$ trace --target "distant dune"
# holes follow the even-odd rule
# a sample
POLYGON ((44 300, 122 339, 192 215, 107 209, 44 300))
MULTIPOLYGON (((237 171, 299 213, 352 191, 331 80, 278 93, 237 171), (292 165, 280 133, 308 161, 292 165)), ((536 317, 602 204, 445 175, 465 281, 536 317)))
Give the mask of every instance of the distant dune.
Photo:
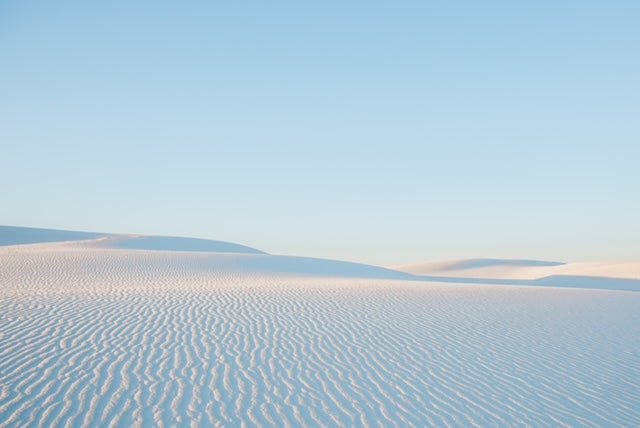
POLYGON ((6 226, 0 225, 0 246, 18 245, 39 243, 69 241, 91 240, 109 236, 109 234, 105 234, 89 232, 82 232, 62 230, 22 227, 6 226))
MULTIPOLYGON (((618 263, 566 263, 550 261, 511 259, 464 259, 396 266, 391 268, 333 260, 294 256, 272 255, 248 246, 222 241, 193 238, 86 232, 4 226, 0 226, 0 246, 32 245, 41 244, 47 248, 119 251, 124 254, 129 251, 181 252, 212 253, 201 261, 201 269, 247 274, 392 279, 452 283, 583 288, 640 291, 640 262, 618 263)), ((172 260, 180 260, 175 256, 171 256, 172 260)))
POLYGON ((465 259, 394 266, 397 270, 419 276, 425 280, 441 282, 449 282, 506 285, 551 286, 559 287, 613 289, 631 291, 640 291, 640 262, 613 263, 603 262, 579 263, 568 263, 532 260, 490 259, 465 259))
POLYGON ((413 279, 413 275, 377 266, 333 260, 293 256, 270 255, 254 248, 228 242, 200 239, 175 237, 76 232, 56 230, 0 226, 0 246, 31 244, 27 251, 68 250, 82 250, 89 254, 99 255, 101 250, 111 250, 124 257, 129 257, 133 260, 143 256, 146 251, 165 253, 158 256, 168 259, 167 263, 186 263, 197 261, 199 270, 207 270, 213 272, 232 272, 249 275, 266 274, 338 277, 353 277, 387 279, 413 279), (172 252, 212 253, 193 257, 182 257, 172 252))
POLYGON ((473 278, 518 279, 538 279, 555 275, 573 275, 607 277, 623 279, 635 279, 640 280, 640 262, 600 262, 568 263, 533 260, 487 259, 466 259, 395 266, 394 268, 401 271, 417 275, 436 275, 450 277, 473 278))
POLYGON ((50 229, 29 228, 8 226, 0 226, 0 246, 69 241, 96 241, 86 244, 96 247, 119 249, 131 249, 165 251, 221 252, 264 254, 263 252, 253 248, 237 244, 221 241, 202 239, 179 237, 132 235, 105 233, 80 232, 50 229))
POLYGON ((457 272, 467 270, 472 270, 490 268, 507 269, 529 267, 543 267, 563 265, 565 263, 548 261, 509 259, 488 259, 468 259, 444 261, 432 262, 410 265, 404 265, 397 267, 401 270, 410 271, 417 274, 450 271, 457 272))

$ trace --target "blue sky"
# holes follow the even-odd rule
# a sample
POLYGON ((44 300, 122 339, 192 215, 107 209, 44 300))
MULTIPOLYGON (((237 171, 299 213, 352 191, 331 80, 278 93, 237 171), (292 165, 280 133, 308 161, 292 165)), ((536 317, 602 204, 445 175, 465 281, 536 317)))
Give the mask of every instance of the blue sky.
POLYGON ((634 1, 284 2, 21 1, 0 2, 0 223, 81 230, 182 235, 219 239, 246 244, 274 253, 309 255, 384 264, 464 257, 503 257, 566 260, 631 260, 640 258, 640 55, 640 3, 634 1))

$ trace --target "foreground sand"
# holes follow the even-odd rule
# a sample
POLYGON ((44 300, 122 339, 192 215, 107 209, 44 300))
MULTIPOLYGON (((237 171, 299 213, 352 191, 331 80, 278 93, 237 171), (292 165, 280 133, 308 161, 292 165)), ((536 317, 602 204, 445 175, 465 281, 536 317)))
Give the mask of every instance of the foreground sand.
POLYGON ((638 426, 640 422, 640 293, 626 291, 431 283, 415 281, 289 275, 268 269, 270 256, 134 250, 102 247, 95 242, 30 245, 0 248, 0 426, 302 426, 517 426, 638 426), (266 261, 247 269, 246 257, 266 261))

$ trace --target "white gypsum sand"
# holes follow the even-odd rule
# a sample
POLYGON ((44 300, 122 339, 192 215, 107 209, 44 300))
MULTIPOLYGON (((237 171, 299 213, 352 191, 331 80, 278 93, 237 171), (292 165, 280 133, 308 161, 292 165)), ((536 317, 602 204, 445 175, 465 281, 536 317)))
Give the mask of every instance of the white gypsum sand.
POLYGON ((432 262, 395 266, 393 269, 410 274, 427 281, 481 284, 499 284, 517 286, 539 286, 640 291, 640 262, 608 262, 564 263, 529 260, 487 259, 467 259, 438 262, 432 262))
POLYGON ((510 279, 538 279, 555 275, 600 277, 622 279, 640 280, 640 262, 585 262, 563 263, 532 260, 477 259, 468 259, 437 262, 430 262, 408 265, 402 265, 394 267, 398 270, 418 275, 435 275, 466 278, 472 277, 483 278, 510 279))
POLYGON ((311 425, 334 426, 637 426, 640 422, 640 292, 616 290, 428 282, 388 269, 332 261, 267 255, 246 247, 190 247, 194 242, 142 238, 147 249, 133 249, 135 237, 87 236, 88 241, 39 243, 0 247, 0 426, 292 426, 311 425))

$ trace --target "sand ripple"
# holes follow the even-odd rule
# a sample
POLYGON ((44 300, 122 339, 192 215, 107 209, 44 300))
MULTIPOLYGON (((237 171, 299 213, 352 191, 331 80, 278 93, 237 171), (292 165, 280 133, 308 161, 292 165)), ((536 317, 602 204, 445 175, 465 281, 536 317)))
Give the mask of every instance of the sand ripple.
POLYGON ((285 277, 218 270, 199 255, 137 251, 61 248, 3 249, 0 253, 0 427, 43 426, 400 426, 640 426, 640 293, 600 290, 500 287, 375 280, 285 277))

